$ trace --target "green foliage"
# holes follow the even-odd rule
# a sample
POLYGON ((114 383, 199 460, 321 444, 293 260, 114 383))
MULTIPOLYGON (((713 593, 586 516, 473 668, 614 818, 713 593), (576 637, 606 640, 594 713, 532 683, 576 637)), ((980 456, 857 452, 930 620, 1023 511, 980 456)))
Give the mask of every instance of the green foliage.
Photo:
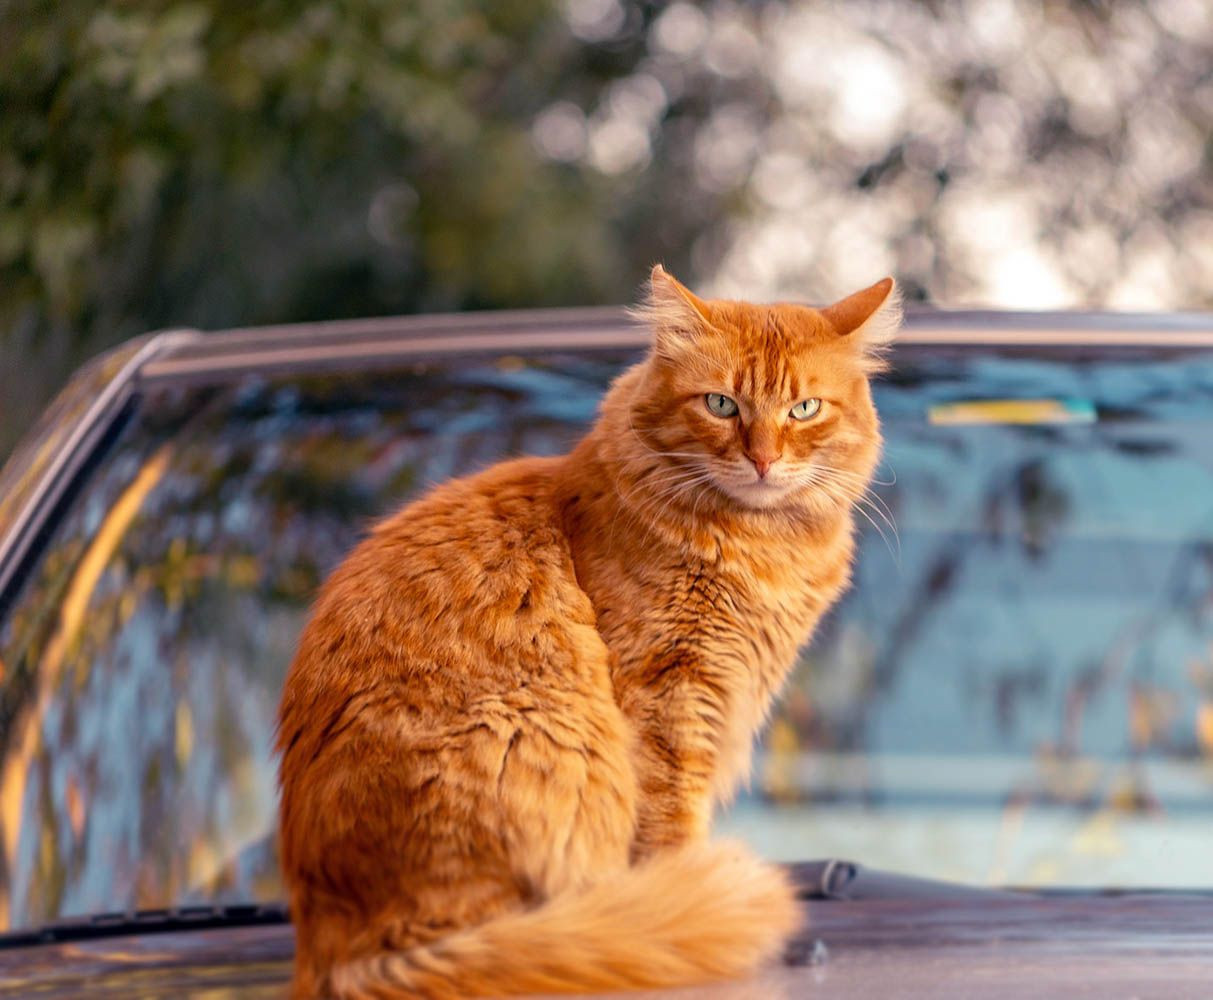
POLYGON ((125 337, 165 325, 211 327, 427 310, 627 300, 654 256, 676 257, 697 223, 668 218, 659 243, 635 235, 654 196, 638 196, 635 177, 612 176, 541 156, 529 133, 536 114, 559 95, 585 103, 641 53, 635 38, 594 53, 574 37, 549 3, 526 0, 322 0, 316 3, 138 0, 108 4, 29 1, 0 5, 0 354, 0 456, 33 419, 49 388, 85 357, 125 337))

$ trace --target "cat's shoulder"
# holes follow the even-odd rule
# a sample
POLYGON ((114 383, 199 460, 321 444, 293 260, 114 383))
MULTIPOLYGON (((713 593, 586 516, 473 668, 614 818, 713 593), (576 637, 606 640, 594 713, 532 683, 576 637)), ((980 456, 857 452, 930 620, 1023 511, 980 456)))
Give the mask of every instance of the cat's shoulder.
POLYGON ((500 462, 479 472, 442 483, 381 521, 375 528, 372 537, 389 538, 413 544, 450 543, 465 539, 490 542, 503 531, 534 529, 552 520, 555 493, 565 460, 559 457, 525 457, 500 462))
POLYGON ((546 567, 553 569, 568 562, 568 541, 563 531, 556 493, 560 459, 539 457, 506 461, 473 475, 446 482, 377 523, 330 577, 324 588, 325 593, 384 593, 398 600, 419 596, 420 592, 478 582, 481 591, 495 578, 522 578, 546 567))

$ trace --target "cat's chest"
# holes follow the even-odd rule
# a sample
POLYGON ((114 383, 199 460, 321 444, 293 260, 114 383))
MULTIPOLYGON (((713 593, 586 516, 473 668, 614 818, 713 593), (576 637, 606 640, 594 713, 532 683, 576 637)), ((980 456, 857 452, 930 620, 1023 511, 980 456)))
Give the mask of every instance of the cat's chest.
POLYGON ((626 672, 676 647, 701 666, 731 664, 747 668, 747 673, 761 675, 786 667, 811 631, 819 601, 811 584, 775 583, 743 571, 728 571, 706 564, 692 563, 639 570, 630 575, 626 585, 617 589, 599 609, 599 631, 626 672))
POLYGON ((828 599, 811 585, 776 586, 752 575, 723 573, 713 567, 690 565, 659 576, 634 572, 632 587, 614 592, 620 603, 601 608, 598 628, 611 651, 616 694, 626 713, 650 705, 654 695, 667 696, 681 688, 695 699, 707 691, 715 705, 709 714, 720 728, 713 741, 717 749, 712 786, 715 800, 728 801, 748 769, 751 742, 794 663, 797 648, 806 641, 828 599))

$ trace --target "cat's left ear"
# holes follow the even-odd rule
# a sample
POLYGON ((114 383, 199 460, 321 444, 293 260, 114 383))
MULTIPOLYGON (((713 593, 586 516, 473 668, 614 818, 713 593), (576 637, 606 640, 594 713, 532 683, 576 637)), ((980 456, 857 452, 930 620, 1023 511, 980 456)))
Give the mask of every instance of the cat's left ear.
POLYGON ((900 291, 892 277, 886 278, 821 310, 821 314, 838 335, 850 338, 862 352, 867 372, 876 372, 885 368, 884 353, 891 344, 901 324, 902 310, 900 291))

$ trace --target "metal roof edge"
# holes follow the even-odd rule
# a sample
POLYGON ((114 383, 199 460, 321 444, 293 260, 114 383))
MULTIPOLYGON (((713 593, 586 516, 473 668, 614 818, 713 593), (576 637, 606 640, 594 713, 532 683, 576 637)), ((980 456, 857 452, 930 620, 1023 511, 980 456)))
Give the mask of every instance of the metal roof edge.
MULTIPOLYGON (((206 333, 142 366, 140 376, 147 379, 218 376, 263 367, 305 369, 343 360, 364 364, 445 354, 492 353, 503 351, 630 349, 646 345, 650 334, 621 307, 582 308, 460 313, 390 317, 227 329, 206 333)), ((912 308, 893 348, 941 345, 1068 347, 1213 348, 1213 313, 1020 312, 912 308)))
MULTIPOLYGON (((96 443, 104 434, 135 391, 137 377, 145 365, 162 354, 178 349, 201 336, 200 331, 182 328, 175 328, 145 334, 146 342, 131 356, 105 385, 78 420, 23 504, 0 537, 0 610, 7 605, 21 565, 33 540, 46 522, 96 443)), ((70 380, 63 392, 69 391, 72 384, 70 380)))

